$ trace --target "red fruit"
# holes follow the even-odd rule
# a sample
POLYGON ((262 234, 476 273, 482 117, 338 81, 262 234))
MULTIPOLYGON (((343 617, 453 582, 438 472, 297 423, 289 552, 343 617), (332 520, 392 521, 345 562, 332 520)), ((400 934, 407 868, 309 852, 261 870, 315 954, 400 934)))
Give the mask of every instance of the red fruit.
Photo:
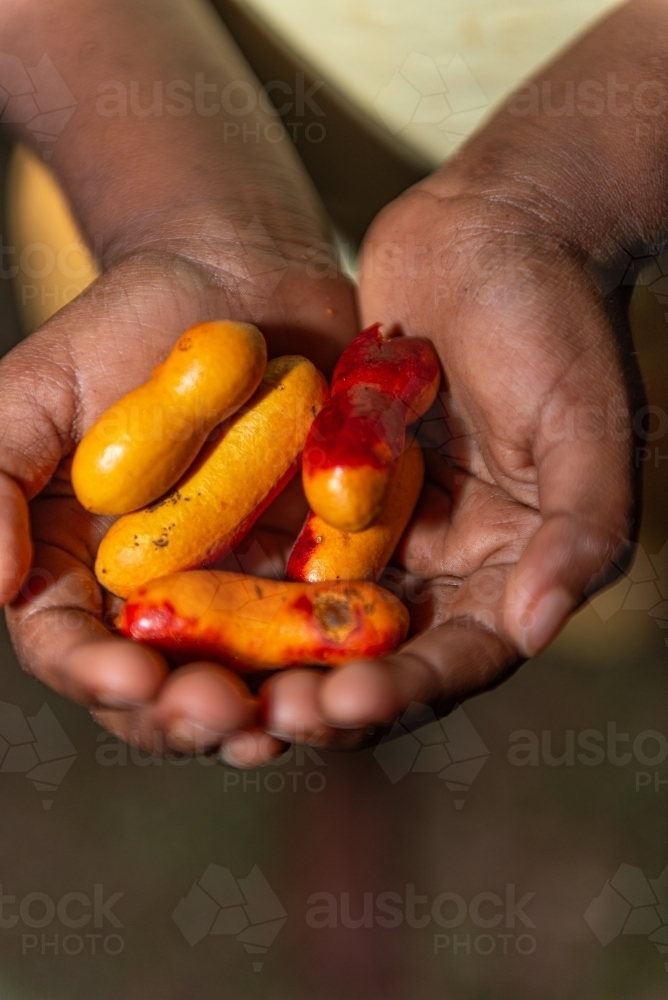
POLYGON ((359 531, 369 526, 381 512, 396 464, 405 447, 405 427, 420 417, 433 402, 440 383, 439 361, 431 342, 421 338, 398 336, 387 339, 381 335, 380 324, 375 324, 360 333, 342 355, 334 371, 331 396, 312 424, 303 453, 303 480, 305 492, 313 511, 331 526, 343 531, 359 531))

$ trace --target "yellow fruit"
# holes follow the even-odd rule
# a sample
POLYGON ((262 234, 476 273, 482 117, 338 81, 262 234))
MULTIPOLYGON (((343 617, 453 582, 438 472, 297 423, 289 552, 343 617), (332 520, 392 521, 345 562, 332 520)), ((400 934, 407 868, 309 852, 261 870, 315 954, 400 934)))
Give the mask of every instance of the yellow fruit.
POLYGON ((122 597, 152 579, 201 565, 229 550, 245 535, 260 514, 297 471, 308 430, 327 397, 328 389, 324 378, 308 360, 297 355, 270 360, 260 386, 243 411, 233 417, 217 439, 207 444, 183 479, 162 500, 148 508, 122 517, 112 525, 99 548, 94 572, 104 587, 122 597))
POLYGON ((381 656, 390 652, 405 638, 409 624, 409 613, 397 597, 373 583, 287 583, 220 571, 190 571, 155 580, 130 594, 116 624, 123 634, 179 657, 213 658, 240 672, 314 664, 337 666, 361 656, 381 656))
POLYGON ((211 321, 196 324, 181 336, 165 361, 155 369, 150 380, 118 400, 89 429, 76 450, 72 466, 72 483, 77 498, 88 511, 103 514, 123 514, 147 505, 161 497, 187 470, 213 428, 237 410, 257 388, 266 367, 266 344, 259 330, 250 324, 227 321, 211 321))
POLYGON ((391 481, 385 502, 380 514, 371 526, 359 532, 345 532, 331 526, 315 513, 310 513, 294 546, 288 562, 286 574, 288 579, 313 582, 332 580, 351 580, 378 579, 397 545, 410 518, 421 491, 424 478, 424 460, 418 443, 412 443, 404 453, 391 481))

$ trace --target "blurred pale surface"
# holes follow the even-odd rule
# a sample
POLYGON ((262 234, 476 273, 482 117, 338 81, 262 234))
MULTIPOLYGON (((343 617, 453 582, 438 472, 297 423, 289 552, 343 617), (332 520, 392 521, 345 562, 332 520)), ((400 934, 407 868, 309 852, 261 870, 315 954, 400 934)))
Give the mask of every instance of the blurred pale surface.
POLYGON ((316 71, 335 84, 350 100, 436 164, 452 153, 503 100, 521 82, 599 19, 620 5, 620 0, 412 0, 280 0, 244 0, 245 4, 263 17, 316 71))
POLYGON ((79 294, 99 273, 90 252, 84 242, 64 195, 49 169, 42 160, 22 145, 15 145, 8 167, 6 196, 9 245, 15 248, 12 264, 16 268, 14 291, 23 333, 30 333, 79 294))
MULTIPOLYGON (((245 0, 292 48, 363 111, 435 164, 452 154, 486 119, 518 84, 601 17, 619 5, 621 0, 476 0, 464 4, 459 0, 324 0, 282 0, 281 5, 266 0, 245 0)), ((17 248, 14 263, 19 264, 15 290, 23 330, 30 333, 95 279, 98 272, 63 196, 45 164, 25 148, 17 146, 9 165, 7 194, 9 242, 17 248)))

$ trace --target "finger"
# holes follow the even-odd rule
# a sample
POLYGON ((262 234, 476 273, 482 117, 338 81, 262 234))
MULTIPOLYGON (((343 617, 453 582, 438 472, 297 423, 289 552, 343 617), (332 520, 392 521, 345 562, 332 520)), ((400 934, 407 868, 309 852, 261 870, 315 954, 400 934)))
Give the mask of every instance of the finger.
POLYGON ((168 743, 177 749, 193 753, 203 753, 221 743, 230 733, 245 729, 253 723, 256 713, 256 702, 241 679, 231 671, 215 663, 201 662, 179 668, 168 678, 153 705, 142 714, 141 724, 153 732, 164 733, 168 743))
MULTIPOLYGON (((164 658, 157 652, 113 635, 104 622, 105 609, 100 589, 90 569, 82 561, 55 543, 39 542, 35 550, 35 564, 28 575, 17 600, 6 609, 10 633, 20 661, 29 672, 62 694, 86 705, 103 705, 114 708, 142 705, 150 702, 159 689, 168 671, 164 658)), ((53 518, 47 518, 49 524, 70 524, 82 550, 86 549, 85 540, 77 536, 76 519, 83 516, 81 509, 71 500, 40 501, 36 511, 52 506, 53 518)))
POLYGON ((441 713, 447 711, 459 702, 500 682, 518 663, 517 653, 510 644, 494 633, 486 631, 478 623, 450 621, 432 629, 410 642, 399 652, 381 660, 359 660, 339 668, 324 679, 319 691, 319 714, 325 724, 334 727, 357 729, 388 722, 405 711, 411 703, 434 704, 441 713))
POLYGON ((286 742, 306 743, 316 746, 325 746, 332 742, 335 732, 332 728, 324 725, 320 714, 318 693, 323 680, 323 671, 297 669, 277 672, 264 683, 261 690, 261 719, 267 732, 286 742))
POLYGON ((286 744, 279 739, 269 734, 259 727, 255 727, 244 731, 240 731, 229 736, 222 742, 219 751, 220 759, 229 766, 242 769, 255 768, 263 765, 280 756, 286 750, 286 744))
POLYGON ((337 671, 300 669, 278 672, 264 684, 261 693, 261 716, 265 729, 272 735, 288 743, 298 743, 329 750, 353 750, 374 742, 373 726, 364 725, 358 728, 353 725, 341 727, 329 725, 324 721, 321 706, 321 689, 337 671))
POLYGON ((32 550, 27 501, 41 490, 54 473, 69 442, 67 428, 71 423, 74 404, 74 390, 69 376, 56 351, 40 352, 34 343, 24 342, 0 361, 0 533, 0 601, 3 605, 15 598, 30 565, 32 550))
POLYGON ((148 704, 155 696, 168 672, 168 667, 162 656, 153 650, 113 636, 100 621, 88 612, 73 608, 47 608, 37 611, 16 627, 15 614, 10 607, 7 612, 12 628, 12 636, 19 660, 29 673, 64 696, 86 706, 106 706, 113 709, 134 708, 148 704))
POLYGON ((29 570, 32 560, 32 547, 28 507, 25 496, 19 485, 8 475, 0 472, 0 607, 15 598, 29 570))
MULTIPOLYGON (((66 696, 86 705, 94 704, 115 709, 137 709, 149 704, 156 696, 168 673, 168 667, 163 657, 155 650, 115 637, 106 631, 94 629, 89 618, 82 614, 79 620, 81 633, 69 649, 61 647, 63 655, 54 659, 52 664, 41 672, 40 678, 66 696)), ((63 629, 72 630, 77 620, 77 612, 67 612, 61 616, 56 612, 51 615, 50 622, 56 642, 63 629)), ((41 627, 49 623, 49 617, 45 614, 41 627)))
POLYGON ((601 386, 592 386, 593 374, 588 363, 575 362, 560 389, 551 396, 541 415, 535 446, 540 510, 544 522, 529 542, 509 580, 505 608, 506 628, 525 657, 535 655, 550 643, 589 590, 596 589, 629 549, 634 499, 631 457, 631 432, 624 433, 631 425, 628 400, 620 376, 601 377, 607 400, 600 398, 601 386), (596 428, 567 429, 568 419, 582 409, 581 399, 589 399, 589 408, 605 417, 596 428))
POLYGON ((252 725, 256 711, 256 702, 240 678, 216 663, 201 662, 178 668, 168 677, 152 704, 144 708, 121 712, 95 711, 96 721, 130 744, 157 755, 175 751, 190 754, 206 754, 220 744, 225 736, 252 725))

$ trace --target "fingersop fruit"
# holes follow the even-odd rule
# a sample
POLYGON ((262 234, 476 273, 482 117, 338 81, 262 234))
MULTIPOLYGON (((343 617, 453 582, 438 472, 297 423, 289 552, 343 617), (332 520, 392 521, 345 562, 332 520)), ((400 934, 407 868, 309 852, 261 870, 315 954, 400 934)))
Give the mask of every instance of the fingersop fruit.
POLYGON ((76 450, 72 466, 72 483, 76 496, 88 511, 103 514, 123 514, 151 503, 167 492, 190 466, 212 429, 242 406, 257 388, 266 367, 266 343, 260 331, 253 325, 228 321, 211 321, 194 325, 180 337, 166 360, 155 369, 150 380, 118 400, 89 429, 76 450))
POLYGON ((309 665, 337 666, 360 656, 378 657, 390 652, 406 637, 409 621, 408 611, 394 595, 375 584, 366 582, 309 584, 275 581, 220 571, 202 570, 175 574, 153 581, 130 593, 116 624, 122 634, 173 655, 215 659, 240 672, 309 665))
POLYGON ((148 508, 121 517, 113 524, 99 546, 95 568, 97 578, 104 587, 122 598, 135 588, 158 577, 203 565, 233 548, 297 471, 309 427, 328 396, 327 383, 311 362, 301 356, 288 356, 269 361, 261 384, 246 406, 223 427, 220 436, 206 445, 186 474, 166 496, 148 508))
POLYGON ((331 580, 378 580, 400 539, 418 500, 424 480, 424 461, 420 446, 414 441, 403 454, 389 487, 385 503, 378 518, 370 527, 358 532, 344 532, 332 527, 316 514, 310 512, 288 560, 286 575, 289 580, 315 582, 331 580))
POLYGON ((386 339, 380 333, 380 324, 375 324, 359 334, 342 355, 334 371, 331 398, 311 427, 303 457, 303 486, 312 510, 331 526, 347 532, 361 531, 374 522, 381 512, 397 462, 404 449, 405 427, 426 412, 436 396, 440 380, 439 361, 432 345, 427 339, 399 336, 386 339))

